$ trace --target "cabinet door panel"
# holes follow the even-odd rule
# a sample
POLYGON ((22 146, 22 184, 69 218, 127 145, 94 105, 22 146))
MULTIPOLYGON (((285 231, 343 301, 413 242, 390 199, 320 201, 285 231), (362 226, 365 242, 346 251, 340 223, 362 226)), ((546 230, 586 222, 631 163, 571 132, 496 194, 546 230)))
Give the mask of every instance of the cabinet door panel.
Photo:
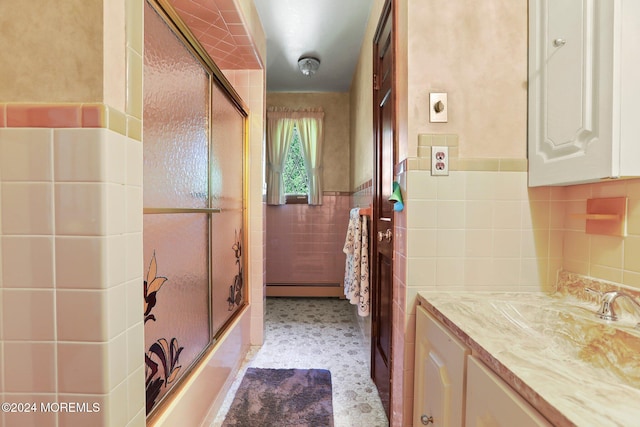
POLYGON ((541 38, 544 60, 541 65, 543 101, 547 116, 547 126, 541 130, 544 134, 544 142, 539 148, 551 159, 585 151, 586 145, 597 136, 593 133, 593 45, 590 39, 593 34, 593 11, 584 1, 566 0, 546 0, 545 4, 548 9, 548 30, 541 38))
POLYGON ((585 182, 618 175, 620 170, 613 161, 611 104, 612 100, 612 86, 607 83, 612 61, 609 50, 601 48, 611 44, 610 3, 593 0, 530 0, 529 85, 529 127, 528 136, 529 152, 530 186, 585 182))
POLYGON ((481 362, 471 355, 468 359, 467 376, 466 427, 509 427, 513 426, 524 427, 551 427, 551 424, 505 383, 491 371, 481 362))
POLYGON ((464 419, 464 397, 465 359, 470 350, 421 307, 417 307, 416 319, 416 347, 414 401, 414 427, 424 426, 420 418, 425 415, 433 417, 433 424, 428 424, 437 427, 461 427, 464 419))
POLYGON ((429 396, 427 411, 437 421, 435 425, 439 425, 446 426, 450 425, 451 407, 451 384, 447 367, 435 351, 431 350, 429 353, 429 357, 422 361, 425 365, 425 373, 424 378, 427 380, 429 389, 426 394, 429 396))

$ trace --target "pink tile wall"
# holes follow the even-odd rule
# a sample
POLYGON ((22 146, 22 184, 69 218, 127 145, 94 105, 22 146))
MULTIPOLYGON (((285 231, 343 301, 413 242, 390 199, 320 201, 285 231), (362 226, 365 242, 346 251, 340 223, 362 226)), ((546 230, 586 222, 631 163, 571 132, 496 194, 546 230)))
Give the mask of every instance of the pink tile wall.
MULTIPOLYGON (((415 340, 411 320, 405 320, 408 316, 406 309, 407 291, 406 278, 407 238, 407 200, 405 200, 405 207, 403 211, 394 213, 394 246, 393 287, 393 355, 392 376, 393 380, 391 402, 391 426, 411 425, 411 416, 413 391, 413 352, 415 340)), ((402 191, 406 196, 406 186, 407 176, 406 172, 400 172, 395 176, 401 187, 402 191)))
POLYGON ((267 283, 294 283, 298 284, 313 283, 343 283, 345 256, 342 250, 347 229, 351 198, 349 195, 324 195, 322 206, 311 206, 304 204, 297 204, 277 206, 267 206, 266 221, 267 242, 266 253, 267 264, 266 269, 267 283))
MULTIPOLYGON (((393 380, 391 402, 391 426, 412 426, 411 416, 413 393, 413 359, 415 336, 414 327, 411 322, 415 323, 415 314, 409 314, 407 321, 406 303, 407 297, 406 274, 407 242, 407 203, 405 199, 405 210, 394 213, 394 266, 393 289, 393 353, 392 376, 393 380)), ((369 181, 358 187, 353 196, 353 206, 369 206, 372 202, 372 183, 369 181)), ((400 172, 396 176, 404 194, 406 194, 406 172, 400 172)))

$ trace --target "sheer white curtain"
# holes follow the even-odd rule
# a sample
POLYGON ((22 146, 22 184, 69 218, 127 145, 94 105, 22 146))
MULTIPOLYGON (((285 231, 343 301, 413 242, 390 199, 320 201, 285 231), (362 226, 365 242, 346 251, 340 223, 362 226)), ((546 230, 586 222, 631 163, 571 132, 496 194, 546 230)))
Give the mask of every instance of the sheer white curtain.
POLYGON ((302 152, 309 181, 309 198, 308 203, 311 205, 322 205, 323 183, 322 147, 323 143, 323 123, 324 113, 321 111, 308 111, 299 117, 296 123, 298 128, 301 142, 302 152))
POLYGON ((295 120, 282 111, 267 111, 267 142, 266 146, 267 156, 266 180, 267 184, 267 204, 274 205, 284 204, 286 200, 284 192, 284 188, 282 176, 283 169, 288 151, 291 144, 295 124, 295 120))
POLYGON ((322 163, 323 125, 324 113, 321 109, 299 110, 290 110, 283 108, 270 108, 267 112, 267 203, 273 205, 284 204, 286 200, 283 188, 282 172, 293 136, 294 126, 298 129, 302 149, 302 153, 309 182, 309 188, 308 201, 310 205, 321 205, 323 192, 322 173, 323 168, 322 163))

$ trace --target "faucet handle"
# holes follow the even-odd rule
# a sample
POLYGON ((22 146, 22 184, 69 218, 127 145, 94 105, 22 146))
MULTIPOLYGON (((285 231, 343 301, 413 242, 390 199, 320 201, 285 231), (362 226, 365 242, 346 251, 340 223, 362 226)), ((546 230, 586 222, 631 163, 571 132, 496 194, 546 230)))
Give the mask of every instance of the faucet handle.
MULTIPOLYGON (((596 316, 604 320, 617 321, 618 317, 614 308, 614 303, 619 298, 628 299, 632 304, 636 314, 640 315, 640 303, 632 295, 620 290, 612 290, 604 292, 585 287, 584 291, 590 294, 598 296, 600 307, 596 312, 596 316)), ((636 327, 640 328, 640 322, 636 327)))

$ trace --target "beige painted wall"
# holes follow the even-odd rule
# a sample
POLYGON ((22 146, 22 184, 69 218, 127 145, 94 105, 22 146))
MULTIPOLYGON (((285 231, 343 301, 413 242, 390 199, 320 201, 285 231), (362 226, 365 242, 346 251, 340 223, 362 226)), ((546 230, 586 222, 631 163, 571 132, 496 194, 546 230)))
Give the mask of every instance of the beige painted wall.
POLYGON ((27 0, 18 2, 0 2, 0 43, 3 47, 3 57, 12 59, 0 63, 0 100, 7 102, 13 101, 28 102, 103 102, 123 111, 125 110, 126 76, 127 45, 124 38, 125 18, 125 0, 108 0, 96 1, 70 0, 62 2, 53 2, 42 0, 27 0))
POLYGON ((372 85, 373 63, 372 44, 379 17, 385 0, 374 0, 361 49, 358 63, 352 80, 350 94, 350 115, 351 119, 350 140, 351 166, 351 180, 352 190, 371 179, 373 172, 373 96, 372 85))
POLYGON ((408 93, 407 102, 407 157, 414 157, 417 153, 417 135, 421 133, 459 134, 459 156, 466 158, 526 158, 527 78, 527 1, 484 0, 480 1, 464 0, 452 2, 409 1, 405 28, 400 23, 400 37, 406 37, 408 49, 407 76, 408 93), (429 123, 429 92, 448 92, 449 123, 429 123))
MULTIPOLYGON (((526 158, 527 80, 527 1, 504 2, 497 0, 478 2, 466 1, 442 3, 415 1, 397 2, 397 75, 399 160, 418 156, 417 143, 419 133, 459 135, 459 157, 464 158, 526 158), (449 123, 430 123, 428 119, 428 106, 429 92, 446 91, 449 97, 449 123), (426 31, 430 28, 440 28, 443 22, 451 23, 451 31, 426 31)), ((372 56, 371 45, 384 0, 375 0, 367 27, 358 65, 351 85, 351 183, 354 188, 372 178, 373 138, 371 105, 372 101, 372 56)))
POLYGON ((273 92, 267 94, 267 107, 285 107, 293 109, 312 108, 321 108, 325 111, 324 127, 325 133, 323 153, 324 181, 324 191, 350 191, 350 165, 349 132, 350 125, 349 110, 349 93, 293 93, 273 92))
POLYGON ((266 58, 266 37, 253 0, 238 0, 237 3, 241 12, 241 18, 246 29, 251 37, 254 47, 257 52, 258 61, 264 65, 263 58, 266 58))

